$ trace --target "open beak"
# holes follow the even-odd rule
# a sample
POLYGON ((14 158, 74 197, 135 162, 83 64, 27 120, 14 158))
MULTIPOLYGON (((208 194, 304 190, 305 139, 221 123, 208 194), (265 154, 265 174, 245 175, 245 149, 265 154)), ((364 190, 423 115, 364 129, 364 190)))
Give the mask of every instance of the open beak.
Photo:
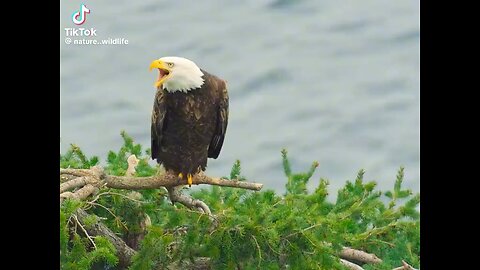
POLYGON ((160 60, 155 60, 151 62, 149 69, 150 71, 154 68, 157 68, 159 71, 159 75, 157 80, 154 85, 155 85, 156 88, 159 88, 165 80, 169 78, 170 76, 171 69, 162 61, 160 60))

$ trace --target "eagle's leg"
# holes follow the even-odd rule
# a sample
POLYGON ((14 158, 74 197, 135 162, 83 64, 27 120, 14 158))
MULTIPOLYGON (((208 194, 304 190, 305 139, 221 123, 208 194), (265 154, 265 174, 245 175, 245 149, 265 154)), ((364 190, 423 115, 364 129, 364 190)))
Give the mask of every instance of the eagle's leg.
POLYGON ((182 172, 181 171, 178 175, 178 181, 177 179, 178 182, 176 183, 181 183, 183 180, 183 176, 184 176, 182 172))
POLYGON ((189 186, 190 188, 193 182, 193 178, 192 174, 188 173, 190 174, 187 174, 187 182, 189 186))

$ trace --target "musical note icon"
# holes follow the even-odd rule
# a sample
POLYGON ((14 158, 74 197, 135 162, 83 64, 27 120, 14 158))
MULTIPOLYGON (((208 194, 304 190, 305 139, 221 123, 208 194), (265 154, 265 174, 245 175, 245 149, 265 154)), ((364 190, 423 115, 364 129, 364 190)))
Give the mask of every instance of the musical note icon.
POLYGON ((72 14, 72 20, 74 24, 78 25, 82 25, 86 20, 86 14, 91 12, 90 11, 84 4, 80 4, 80 9, 72 14))

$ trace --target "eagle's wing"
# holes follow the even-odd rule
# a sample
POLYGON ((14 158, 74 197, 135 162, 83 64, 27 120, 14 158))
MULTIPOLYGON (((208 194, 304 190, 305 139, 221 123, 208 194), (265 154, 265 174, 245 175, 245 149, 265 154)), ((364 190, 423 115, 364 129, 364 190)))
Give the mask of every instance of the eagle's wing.
POLYGON ((228 122, 228 113, 229 99, 226 85, 226 81, 221 80, 221 83, 217 84, 219 88, 217 90, 219 93, 219 102, 217 110, 217 121, 215 131, 211 141, 209 145, 208 152, 208 157, 216 159, 218 156, 222 147, 225 135, 228 122))
POLYGON ((151 153, 152 159, 158 158, 158 154, 161 147, 161 143, 163 135, 163 131, 165 130, 165 117, 167 112, 166 105, 166 92, 162 89, 158 89, 156 93, 152 112, 151 123, 151 153))

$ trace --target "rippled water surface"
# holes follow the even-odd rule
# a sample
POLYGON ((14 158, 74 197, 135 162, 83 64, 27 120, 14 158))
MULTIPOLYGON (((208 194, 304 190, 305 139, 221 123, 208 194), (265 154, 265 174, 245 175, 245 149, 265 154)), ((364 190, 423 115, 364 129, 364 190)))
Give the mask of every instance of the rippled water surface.
POLYGON ((65 151, 71 142, 77 144, 89 155, 98 155, 104 161, 108 150, 117 150, 122 143, 119 133, 124 128, 137 142, 150 147, 150 115, 155 91, 153 84, 157 74, 147 69, 153 59, 169 55, 183 56, 194 61, 202 68, 227 80, 230 94, 230 119, 225 142, 218 160, 209 160, 208 175, 226 176, 234 161, 240 158, 245 176, 280 191, 284 189, 285 179, 282 169, 280 152, 283 147, 288 149, 294 171, 306 171, 315 159, 321 164, 309 185, 314 189, 320 177, 330 179, 332 192, 354 177, 360 168, 366 169, 365 179, 378 181, 381 190, 392 187, 397 169, 402 165, 406 168, 405 186, 419 192, 419 5, 415 0, 399 1, 370 0, 360 1, 286 1, 160 1, 83 1, 91 11, 83 25, 75 26, 69 17, 81 4, 74 1, 62 1, 60 26, 61 60, 61 152, 65 151), (97 28, 97 38, 127 38, 129 45, 65 45, 65 27, 97 28))

